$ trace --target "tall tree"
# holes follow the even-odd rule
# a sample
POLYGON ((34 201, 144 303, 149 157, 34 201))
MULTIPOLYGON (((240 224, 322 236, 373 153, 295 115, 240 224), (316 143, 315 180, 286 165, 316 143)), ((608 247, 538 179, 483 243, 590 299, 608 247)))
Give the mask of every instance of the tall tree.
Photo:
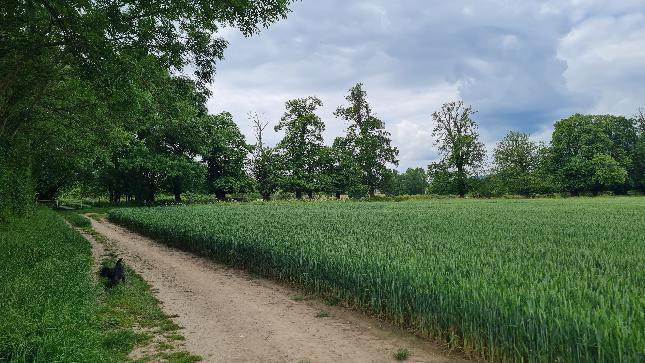
POLYGON ((350 146, 355 160, 362 172, 362 184, 366 186, 370 197, 374 196, 375 192, 384 181, 388 171, 388 164, 398 165, 398 149, 391 145, 390 135, 386 130, 383 122, 372 114, 372 109, 368 102, 366 93, 361 82, 350 89, 346 99, 350 104, 345 107, 340 107, 336 110, 335 115, 349 123, 346 139, 350 146))
POLYGON ((254 145, 251 162, 251 171, 255 180, 257 191, 261 194, 263 201, 271 201, 271 195, 275 192, 278 183, 277 162, 277 158, 274 149, 265 145, 263 141, 263 133, 269 123, 262 120, 258 114, 251 114, 250 118, 256 137, 256 144, 254 145))
POLYGON ((551 143, 551 154, 552 170, 565 190, 574 194, 582 192, 598 192, 604 190, 623 192, 632 184, 627 176, 631 174, 634 164, 632 159, 633 153, 638 137, 634 121, 623 117, 607 115, 585 115, 577 114, 565 119, 558 121, 555 125, 551 143))
POLYGON ((401 193, 407 195, 422 195, 426 193, 428 186, 428 177, 426 171, 422 168, 408 168, 405 173, 399 175, 400 180, 401 178, 400 186, 401 184, 401 193))
POLYGON ((60 1, 30 1, 8 0, 0 4, 0 74, 2 78, 0 96, 1 123, 0 136, 14 135, 22 123, 29 121, 29 109, 38 104, 57 82, 65 77, 69 67, 78 67, 84 79, 95 79, 115 65, 126 66, 125 57, 135 57, 139 60, 154 58, 167 70, 181 70, 189 64, 202 85, 212 81, 216 61, 222 58, 227 41, 215 35, 221 26, 229 25, 238 28, 246 35, 254 34, 261 28, 286 16, 291 0, 254 0, 228 1, 170 0, 163 3, 128 0, 118 1, 84 1, 80 0, 60 1))
POLYGON ((117 123, 106 130, 101 139, 101 144, 94 167, 99 169, 96 178, 109 192, 111 202, 116 203, 124 196, 129 199, 133 197, 139 202, 152 202, 157 191, 167 191, 175 196, 176 201, 181 201, 181 194, 185 191, 199 189, 203 183, 204 169, 196 159, 202 148, 201 144, 204 139, 202 120, 206 113, 205 98, 192 80, 179 77, 172 77, 166 72, 162 71, 157 75, 148 74, 149 82, 140 108, 131 107, 122 113, 115 106, 115 111, 111 113, 114 117, 128 119, 130 122, 117 123))
POLYGON ((324 147, 322 133, 325 129, 324 123, 315 113, 316 109, 322 106, 322 101, 315 97, 304 98, 287 101, 285 114, 276 126, 275 131, 285 130, 285 134, 282 140, 278 143, 277 147, 281 160, 281 167, 283 174, 281 180, 282 188, 287 191, 294 192, 299 200, 303 193, 307 193, 309 197, 313 198, 313 192, 321 189, 320 181, 322 152, 324 147))
POLYGON ((493 170, 499 194, 516 194, 527 195, 534 192, 534 175, 539 167, 540 145, 530 140, 529 134, 514 131, 510 131, 503 139, 498 142, 493 152, 493 170))
POLYGON ((234 193, 245 192, 251 189, 252 183, 245 170, 245 161, 252 148, 246 142, 244 136, 234 122, 231 114, 226 111, 218 115, 206 117, 206 143, 203 158, 208 167, 207 182, 208 190, 214 193, 218 199, 224 200, 227 193, 234 193))
POLYGON ((326 174, 328 179, 327 184, 328 191, 334 195, 336 199, 340 199, 342 194, 347 193, 358 185, 362 184, 362 171, 354 158, 352 147, 346 138, 340 137, 336 137, 331 147, 327 148, 327 153, 328 157, 326 174))
POLYGON ((396 170, 392 170, 388 179, 385 194, 394 196, 405 195, 421 195, 425 194, 429 185, 427 172, 422 168, 408 168, 404 173, 400 173, 396 170))
POLYGON ((467 191, 467 179, 482 166, 485 155, 484 145, 479 140, 476 123, 471 117, 476 113, 471 106, 465 106, 463 101, 445 103, 440 110, 431 114, 435 125, 433 132, 438 147, 443 156, 442 162, 448 170, 454 169, 454 180, 457 193, 460 197, 464 197, 467 191))

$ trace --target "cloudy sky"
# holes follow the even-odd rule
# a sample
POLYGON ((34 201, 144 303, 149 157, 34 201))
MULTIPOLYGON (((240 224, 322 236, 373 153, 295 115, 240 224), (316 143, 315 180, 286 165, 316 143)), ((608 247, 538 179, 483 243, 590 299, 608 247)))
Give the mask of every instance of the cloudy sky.
MULTIPOLYGON (((446 101, 461 99, 475 107, 482 139, 490 149, 509 129, 531 133, 536 140, 548 140, 554 121, 576 112, 633 115, 639 107, 645 106, 645 0, 474 0, 470 1, 408 0, 304 0, 294 4, 290 16, 253 38, 244 38, 234 29, 225 29, 221 35, 231 43, 220 63, 208 109, 213 113, 229 110, 251 143, 253 139, 247 114, 256 111, 274 126, 283 114, 285 100, 313 95, 320 97, 325 106, 318 112, 327 124, 325 136, 329 144, 335 136, 343 134, 347 125, 333 116, 333 111, 343 103, 347 90, 357 82, 364 82, 373 110, 383 120, 400 152, 400 169, 425 165, 439 158, 431 136, 433 125, 430 115, 446 101)), ((274 144, 282 136, 272 131, 264 137, 274 144)))

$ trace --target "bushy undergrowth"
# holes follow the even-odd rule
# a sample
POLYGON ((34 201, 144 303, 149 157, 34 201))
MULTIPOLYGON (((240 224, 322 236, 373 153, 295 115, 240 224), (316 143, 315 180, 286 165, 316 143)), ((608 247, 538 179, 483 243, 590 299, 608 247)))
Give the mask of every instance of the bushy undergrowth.
POLYGON ((29 152, 29 143, 21 137, 17 137, 10 141, 0 138, 0 223, 2 223, 12 216, 24 216, 33 210, 35 206, 35 199, 34 186, 31 173, 31 155, 29 152))
POLYGON ((111 211, 110 219, 168 244, 209 256, 220 261, 294 283, 323 296, 334 296, 428 335, 443 338, 452 345, 491 360, 590 362, 639 362, 645 359, 645 209, 645 198, 581 198, 544 200, 445 200, 391 203, 281 203, 128 209, 111 211))
POLYGON ((104 360, 101 337, 95 321, 96 313, 96 288, 90 278, 91 260, 90 245, 85 239, 65 225, 64 221, 53 212, 44 209, 27 218, 12 220, 0 226, 0 343, 0 361, 33 361, 44 362, 59 361, 72 362, 104 360))

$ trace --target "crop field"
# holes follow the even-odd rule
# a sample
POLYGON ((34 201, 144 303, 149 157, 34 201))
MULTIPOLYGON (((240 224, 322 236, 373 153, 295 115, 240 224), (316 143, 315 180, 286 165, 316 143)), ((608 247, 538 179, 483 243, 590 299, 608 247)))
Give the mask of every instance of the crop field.
POLYGON ((645 198, 576 198, 546 200, 443 200, 393 203, 387 202, 365 203, 345 202, 241 204, 120 209, 109 214, 111 220, 165 243, 211 257, 216 260, 295 284, 311 292, 342 299, 346 303, 381 316, 426 335, 441 339, 472 354, 491 360, 635 362, 645 360, 645 198))

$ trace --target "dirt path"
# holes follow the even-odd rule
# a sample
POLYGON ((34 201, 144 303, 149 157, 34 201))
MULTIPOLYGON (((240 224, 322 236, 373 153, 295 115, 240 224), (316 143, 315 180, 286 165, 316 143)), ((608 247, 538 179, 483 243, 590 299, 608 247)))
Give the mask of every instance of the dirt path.
POLYGON ((428 343, 361 314, 337 307, 331 307, 312 300, 295 302, 293 298, 298 292, 267 280, 251 278, 248 274, 216 264, 206 259, 164 246, 105 221, 91 221, 96 231, 110 239, 119 255, 147 281, 151 284, 156 295, 162 302, 162 307, 168 314, 176 315, 175 321, 185 328, 186 349, 202 356, 209 362, 393 362, 392 353, 403 347, 410 349, 410 362, 463 362, 460 358, 454 357, 428 343), (323 319, 315 316, 323 309, 332 315, 323 319))

